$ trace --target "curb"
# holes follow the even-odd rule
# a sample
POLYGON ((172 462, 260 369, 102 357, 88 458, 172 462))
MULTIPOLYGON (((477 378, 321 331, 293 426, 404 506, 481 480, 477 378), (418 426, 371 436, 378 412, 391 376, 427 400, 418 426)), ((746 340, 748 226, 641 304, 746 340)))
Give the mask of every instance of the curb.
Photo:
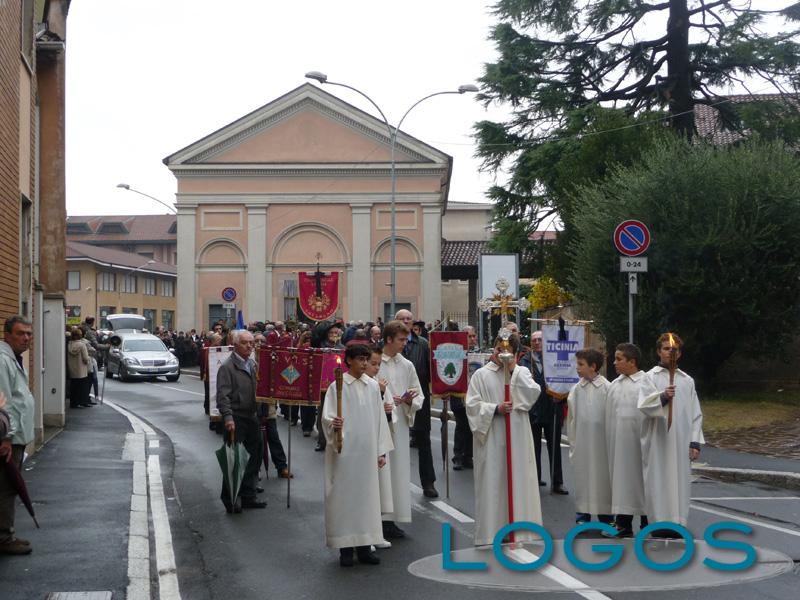
POLYGON ((706 476, 724 481, 738 482, 741 481, 753 481, 792 490, 800 490, 800 473, 781 471, 771 471, 748 469, 741 469, 701 466, 692 466, 692 472, 693 474, 706 476))

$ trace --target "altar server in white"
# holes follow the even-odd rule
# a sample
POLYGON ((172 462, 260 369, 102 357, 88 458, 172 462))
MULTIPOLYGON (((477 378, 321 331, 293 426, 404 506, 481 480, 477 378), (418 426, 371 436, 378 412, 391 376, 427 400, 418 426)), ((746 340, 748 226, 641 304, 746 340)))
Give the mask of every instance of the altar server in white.
POLYGON ((325 514, 326 542, 329 547, 340 549, 340 565, 346 567, 354 565, 354 549, 360 563, 377 564, 381 561, 369 547, 383 542, 381 523, 381 503, 379 489, 379 469, 385 465, 387 452, 391 451, 392 444, 378 383, 365 374, 371 351, 366 345, 354 345, 346 349, 345 358, 349 371, 343 375, 342 416, 337 416, 336 382, 328 388, 321 421, 327 442, 325 461, 325 514), (343 443, 341 454, 337 453, 335 446, 336 430, 342 430, 343 443))
POLYGON ((634 514, 640 515, 640 528, 645 527, 648 522, 646 512, 642 462, 641 439, 645 417, 638 407, 639 389, 645 375, 640 369, 641 351, 635 344, 623 343, 616 346, 614 366, 619 375, 610 385, 607 404, 606 435, 608 447, 609 468, 612 490, 612 511, 615 515, 615 525, 618 531, 617 537, 633 537, 632 523, 634 514))
MULTIPOLYGON (((519 353, 521 345, 518 336, 512 335, 508 341, 513 355, 508 367, 512 370, 510 381, 511 402, 504 403, 504 366, 498 355, 503 351, 502 340, 498 338, 490 361, 472 375, 465 402, 470 427, 473 433, 473 443, 476 516, 474 530, 474 545, 490 545, 497 531, 508 523, 505 414, 510 414, 511 424, 512 471, 514 521, 542 522, 538 480, 532 435, 528 413, 539 397, 540 389, 527 368, 517 366, 515 358, 519 353)), ((539 538, 533 533, 521 529, 515 533, 516 541, 533 541, 539 538)))
MULTIPOLYGON (((671 349, 670 334, 662 334, 657 341, 657 351, 661 363, 646 373, 640 388, 638 406, 645 418, 641 441, 648 516, 655 521, 669 521, 686 526, 689 512, 691 462, 699 457, 700 445, 705 442, 702 430, 703 418, 693 378, 680 369, 675 368, 674 385, 669 385, 671 349), (668 427, 670 403, 672 407, 672 427, 668 427)), ((675 361, 680 358, 684 343, 676 334, 672 334, 672 344, 676 346, 675 361)), ((676 536, 667 529, 654 532, 655 537, 672 537, 676 536)))
POLYGON ((581 379, 570 391, 568 396, 567 431, 570 446, 569 455, 575 474, 575 486, 576 523, 581 524, 591 520, 591 515, 596 515, 601 522, 610 523, 614 520, 611 514, 611 484, 608 463, 606 435, 606 407, 610 382, 598 372, 604 364, 603 354, 596 349, 588 348, 576 351, 577 373, 581 379))
POLYGON ((416 371, 412 362, 405 358, 402 354, 410 332, 403 322, 395 320, 387 323, 384 328, 383 338, 384 342, 378 378, 386 380, 387 385, 383 401, 393 403, 391 423, 394 450, 387 456, 390 468, 392 501, 393 511, 383 514, 383 527, 384 537, 388 540, 402 538, 406 534, 396 523, 411 523, 410 462, 409 429, 413 426, 416 413, 422 406, 424 398, 416 371))

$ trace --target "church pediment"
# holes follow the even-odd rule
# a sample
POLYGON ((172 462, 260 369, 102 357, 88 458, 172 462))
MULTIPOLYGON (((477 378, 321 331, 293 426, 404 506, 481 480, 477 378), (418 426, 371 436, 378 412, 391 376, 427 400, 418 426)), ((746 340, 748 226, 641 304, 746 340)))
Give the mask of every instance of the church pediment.
MULTIPOLYGON (((283 165, 334 165, 351 164, 384 166, 391 161, 390 140, 385 124, 381 121, 311 84, 305 84, 163 160, 170 168, 178 168, 182 165, 242 165, 272 167, 283 165)), ((396 162, 423 166, 446 165, 450 159, 448 155, 412 137, 399 132, 396 149, 396 162)))

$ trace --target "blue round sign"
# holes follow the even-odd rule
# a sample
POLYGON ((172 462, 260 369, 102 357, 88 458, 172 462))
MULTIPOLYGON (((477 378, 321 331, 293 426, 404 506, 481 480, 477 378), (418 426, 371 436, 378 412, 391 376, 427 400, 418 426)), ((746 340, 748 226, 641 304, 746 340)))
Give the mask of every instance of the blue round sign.
POLYGON ((227 287, 222 290, 222 299, 226 302, 232 302, 237 298, 237 293, 235 289, 231 287, 227 287))
POLYGON ((646 252, 649 247, 651 238, 649 230, 645 224, 636 220, 626 220, 619 224, 615 229, 613 239, 617 250, 624 255, 633 257, 638 256, 646 252))

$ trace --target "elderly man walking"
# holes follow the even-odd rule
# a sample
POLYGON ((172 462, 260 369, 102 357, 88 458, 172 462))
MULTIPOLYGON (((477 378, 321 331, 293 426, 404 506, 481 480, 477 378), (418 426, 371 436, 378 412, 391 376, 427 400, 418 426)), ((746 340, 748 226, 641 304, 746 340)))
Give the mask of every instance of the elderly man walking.
POLYGON ((245 330, 232 331, 233 354, 220 366, 217 376, 217 405, 228 435, 235 435, 236 440, 242 443, 250 456, 245 471, 237 503, 232 507, 225 506, 230 511, 240 512, 240 508, 265 508, 267 503, 257 500, 258 484, 258 475, 263 456, 263 440, 257 415, 256 391, 258 365, 251 357, 254 346, 253 334, 245 330))
MULTIPOLYGON (((21 471, 24 448, 34 440, 34 399, 28 386, 28 376, 23 364, 22 354, 28 350, 32 336, 32 323, 22 316, 16 315, 6 319, 4 326, 4 341, 0 342, 0 394, 5 396, 7 403, 5 409, 9 417, 9 428, 0 441, 0 461, 9 463, 13 461, 21 471)), ((15 537, 14 525, 16 492, 5 468, 0 467, 0 554, 22 555, 31 553, 32 549, 28 541, 15 537)))

